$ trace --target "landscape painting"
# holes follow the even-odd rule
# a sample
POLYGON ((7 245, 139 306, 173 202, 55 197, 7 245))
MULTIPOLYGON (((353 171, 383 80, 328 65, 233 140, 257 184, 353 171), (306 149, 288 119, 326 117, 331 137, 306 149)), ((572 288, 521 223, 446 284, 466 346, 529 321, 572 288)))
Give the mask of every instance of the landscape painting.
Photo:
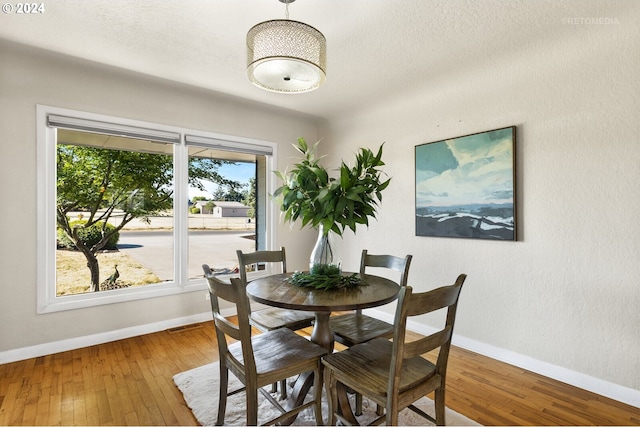
POLYGON ((508 127, 415 146, 416 236, 427 236, 503 240, 516 240, 514 167, 515 163, 515 126, 508 127))

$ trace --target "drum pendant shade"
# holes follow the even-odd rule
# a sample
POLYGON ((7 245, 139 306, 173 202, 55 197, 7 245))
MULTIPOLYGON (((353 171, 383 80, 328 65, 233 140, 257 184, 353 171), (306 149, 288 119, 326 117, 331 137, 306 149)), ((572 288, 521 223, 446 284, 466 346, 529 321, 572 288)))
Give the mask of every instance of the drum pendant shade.
POLYGON ((267 21, 257 24, 248 31, 247 38, 247 74, 250 81, 260 88, 274 92, 287 93, 301 93, 316 90, 326 79, 326 40, 323 34, 315 28, 301 22, 285 19, 267 21))

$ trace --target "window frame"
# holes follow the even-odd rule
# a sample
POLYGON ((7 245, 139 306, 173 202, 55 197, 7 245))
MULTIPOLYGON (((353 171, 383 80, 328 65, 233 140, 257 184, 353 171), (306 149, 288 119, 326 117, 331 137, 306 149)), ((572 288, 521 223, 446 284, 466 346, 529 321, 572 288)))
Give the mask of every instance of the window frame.
MULTIPOLYGON (((206 290, 207 286, 204 279, 188 279, 188 154, 187 135, 217 142, 210 148, 222 149, 226 147, 231 151, 242 151, 245 147, 247 152, 254 153, 257 146, 272 153, 266 156, 265 184, 267 195, 274 192, 276 183, 272 171, 277 170, 277 144, 272 142, 195 130, 191 129, 43 105, 38 104, 36 108, 37 168, 37 314, 70 310, 206 290), (116 126, 140 128, 180 134, 179 143, 173 143, 174 179, 174 280, 145 286, 61 296, 56 296, 56 191, 57 184, 56 163, 56 127, 49 127, 48 116, 60 116, 112 124, 116 126)), ((266 201, 264 239, 265 249, 272 249, 275 241, 276 219, 274 204, 266 201)))

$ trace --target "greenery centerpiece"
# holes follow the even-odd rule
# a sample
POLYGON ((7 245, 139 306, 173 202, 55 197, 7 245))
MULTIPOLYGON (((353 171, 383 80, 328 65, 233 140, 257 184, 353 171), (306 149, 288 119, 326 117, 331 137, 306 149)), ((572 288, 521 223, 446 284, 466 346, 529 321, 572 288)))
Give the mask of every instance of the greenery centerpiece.
POLYGON ((294 222, 299 219, 303 227, 309 226, 318 230, 318 239, 311 255, 309 273, 295 273, 291 280, 298 285, 325 289, 358 286, 358 281, 342 275, 339 261, 335 260, 335 246, 332 235, 340 236, 348 228, 355 232, 357 224, 368 225, 370 217, 375 218, 377 208, 382 199, 382 191, 390 184, 390 179, 383 179, 380 167, 385 165, 382 159, 382 144, 375 155, 369 148, 360 148, 356 154, 355 165, 350 167, 342 160, 338 177, 332 177, 326 168, 320 164, 321 157, 317 157, 316 152, 319 141, 309 147, 304 138, 298 138, 298 144, 293 146, 303 155, 302 160, 293 165, 292 169, 286 172, 274 171, 283 183, 276 189, 273 196, 279 203, 286 222, 294 222))

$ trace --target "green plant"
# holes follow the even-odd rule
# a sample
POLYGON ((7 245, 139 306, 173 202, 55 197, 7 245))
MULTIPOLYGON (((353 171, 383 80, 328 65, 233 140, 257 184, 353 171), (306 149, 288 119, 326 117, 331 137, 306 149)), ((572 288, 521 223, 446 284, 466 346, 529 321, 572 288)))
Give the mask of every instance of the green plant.
POLYGON ((328 270, 317 272, 310 272, 308 273, 296 271, 292 275, 288 280, 291 283, 297 286, 310 288, 327 290, 344 288, 349 289, 364 285, 365 284, 356 273, 349 275, 342 275, 340 269, 336 267, 327 269, 328 270))
MULTIPOLYGON (((86 228, 87 220, 75 220, 68 223, 71 228, 78 228, 78 236, 84 245, 89 248, 93 247, 99 243, 102 240, 103 234, 109 234, 113 232, 102 249, 110 250, 114 250, 119 239, 119 232, 114 232, 115 226, 108 223, 100 222, 94 223, 90 226, 86 228)), ((57 231, 58 245, 68 249, 77 249, 76 245, 60 227, 57 231)))
POLYGON ((382 201, 382 191, 390 184, 390 178, 382 181, 382 171, 378 168, 383 166, 382 155, 383 143, 375 156, 370 149, 360 148, 357 153, 355 165, 350 167, 342 161, 338 178, 330 177, 328 172, 319 162, 322 158, 317 158, 316 153, 318 142, 309 147, 304 138, 298 138, 298 144, 293 146, 305 157, 288 172, 275 171, 276 175, 283 181, 283 185, 276 189, 273 195, 279 202, 286 221, 293 222, 300 218, 303 227, 307 225, 316 228, 322 225, 325 235, 332 231, 341 236, 347 227, 355 232, 357 224, 368 225, 369 217, 375 217, 377 205, 382 201))

